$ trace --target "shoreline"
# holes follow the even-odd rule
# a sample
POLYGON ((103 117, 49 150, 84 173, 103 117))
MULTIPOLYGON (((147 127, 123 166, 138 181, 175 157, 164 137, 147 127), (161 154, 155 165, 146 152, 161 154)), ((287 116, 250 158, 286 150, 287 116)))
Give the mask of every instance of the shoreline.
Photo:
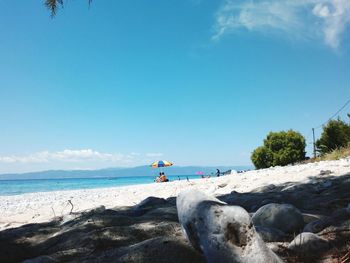
POLYGON ((167 183, 155 183, 87 189, 66 190, 30 193, 6 196, 0 196, 0 231, 8 228, 20 226, 29 223, 38 223, 45 222, 56 216, 64 216, 68 215, 72 207, 67 200, 71 200, 73 207, 73 212, 78 212, 95 208, 102 205, 108 208, 130 206, 137 204, 149 196, 153 196, 161 198, 176 197, 182 190, 191 188, 196 189, 215 196, 231 193, 232 191, 243 192, 248 192, 260 187, 272 184, 276 185, 288 182, 299 183, 305 183, 311 181, 318 176, 325 178, 333 176, 340 176, 350 173, 350 157, 336 161, 324 161, 316 163, 302 164, 293 166, 277 167, 259 170, 248 171, 244 173, 234 174, 217 177, 192 179, 189 182, 185 180, 178 181, 174 181, 167 183), (329 175, 320 175, 321 170, 329 170, 333 173, 329 175))
MULTIPOLYGON (((131 182, 123 182, 119 184, 101 185, 96 185, 98 186, 93 185, 73 187, 68 189, 50 189, 46 190, 30 191, 26 191, 15 193, 11 192, 7 194, 0 191, 0 197, 13 196, 35 193, 59 192, 64 191, 88 190, 125 187, 143 185, 149 185, 155 183, 152 176, 152 179, 147 181, 131 182)), ((60 183, 65 180, 94 180, 101 181, 99 180, 106 181, 120 181, 117 179, 129 178, 127 179, 145 178, 150 179, 150 176, 137 176, 133 177, 128 176, 124 177, 104 177, 82 178, 56 178, 34 179, 15 179, 11 180, 5 179, 0 179, 0 186, 2 182, 9 182, 9 181, 14 183, 18 181, 21 182, 43 181, 47 181, 47 180, 60 183)), ((191 180, 201 179, 199 175, 170 175, 171 176, 166 176, 170 179, 169 183, 180 181, 186 181, 186 178, 190 178, 188 179, 191 180), (179 176, 181 177, 181 180, 177 180, 179 176)), ((71 187, 70 185, 66 187, 71 187)), ((156 178, 156 176, 153 177, 156 178)))

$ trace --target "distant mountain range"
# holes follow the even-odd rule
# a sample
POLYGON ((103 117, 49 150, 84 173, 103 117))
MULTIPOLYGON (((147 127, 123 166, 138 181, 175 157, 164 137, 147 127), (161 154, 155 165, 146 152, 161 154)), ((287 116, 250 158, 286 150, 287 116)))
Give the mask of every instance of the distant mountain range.
MULTIPOLYGON (((76 178, 102 178, 139 176, 156 175, 161 169, 153 169, 149 166, 137 166, 139 167, 127 168, 112 168, 97 170, 54 170, 35 172, 16 174, 0 174, 0 180, 9 180, 32 179, 41 179, 76 178)), ((222 166, 214 167, 192 166, 187 166, 183 167, 179 166, 171 166, 173 167, 162 168, 161 172, 162 171, 169 175, 193 175, 198 172, 202 172, 205 174, 214 174, 216 171, 216 169, 220 169, 221 173, 229 170, 244 170, 253 169, 253 166, 222 166)))

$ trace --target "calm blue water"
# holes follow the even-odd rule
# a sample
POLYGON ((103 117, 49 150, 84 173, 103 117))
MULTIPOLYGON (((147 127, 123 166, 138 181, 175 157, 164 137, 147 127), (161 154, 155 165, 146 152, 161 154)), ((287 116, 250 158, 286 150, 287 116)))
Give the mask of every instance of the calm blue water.
MULTIPOLYGON (((154 177, 150 176, 140 176, 136 177, 129 177, 107 178, 77 178, 55 179, 39 179, 17 180, 0 180, 0 196, 9 195, 16 195, 26 193, 30 193, 52 191, 66 190, 83 189, 88 189, 110 187, 123 186, 141 184, 148 184, 154 182, 154 177)), ((178 180, 178 176, 167 176, 170 181, 178 180)), ((188 178, 191 179, 196 179, 201 178, 197 175, 189 175, 188 178)), ((186 176, 180 176, 180 180, 186 180, 186 176)))

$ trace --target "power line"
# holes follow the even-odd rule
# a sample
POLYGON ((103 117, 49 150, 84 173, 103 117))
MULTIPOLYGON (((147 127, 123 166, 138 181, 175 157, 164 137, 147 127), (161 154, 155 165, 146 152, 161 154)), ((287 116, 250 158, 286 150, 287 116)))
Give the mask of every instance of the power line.
POLYGON ((350 102, 350 98, 337 112, 330 117, 327 121, 313 129, 317 129, 321 127, 327 123, 329 121, 339 114, 350 102))
POLYGON ((312 130, 311 129, 305 137, 307 142, 308 140, 309 142, 310 137, 312 133, 312 130))
POLYGON ((324 123, 320 125, 315 128, 312 128, 313 140, 313 150, 314 158, 316 158, 316 151, 315 134, 315 129, 321 128, 324 125, 329 121, 333 119, 336 116, 350 103, 350 98, 338 111, 329 118, 327 122, 324 122, 324 123))

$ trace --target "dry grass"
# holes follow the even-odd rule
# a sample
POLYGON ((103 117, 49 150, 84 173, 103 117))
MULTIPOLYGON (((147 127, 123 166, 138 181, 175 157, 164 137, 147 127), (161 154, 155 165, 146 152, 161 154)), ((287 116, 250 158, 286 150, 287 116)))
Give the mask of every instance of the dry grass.
POLYGON ((349 262, 350 260, 350 251, 348 251, 344 256, 340 258, 340 262, 343 263, 349 262))
POLYGON ((350 156, 350 146, 346 147, 343 147, 335 150, 331 152, 321 156, 314 158, 308 159, 310 160, 305 161, 305 163, 311 163, 320 161, 331 160, 337 160, 348 157, 350 156))

